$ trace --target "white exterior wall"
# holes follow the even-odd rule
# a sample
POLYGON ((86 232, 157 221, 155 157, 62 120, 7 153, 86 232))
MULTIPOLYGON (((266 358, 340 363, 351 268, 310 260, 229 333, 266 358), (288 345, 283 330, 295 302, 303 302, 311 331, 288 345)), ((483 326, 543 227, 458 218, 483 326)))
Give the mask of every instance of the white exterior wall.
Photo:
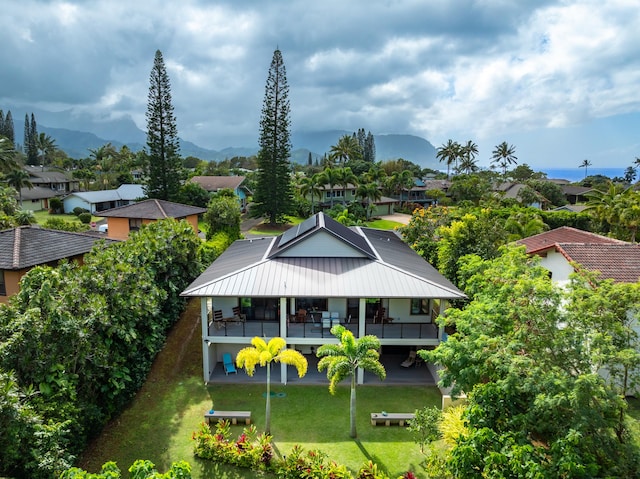
POLYGON ((569 277, 574 271, 573 267, 572 267, 563 255, 555 251, 549 251, 546 257, 541 257, 540 264, 552 273, 552 281, 560 285, 564 285, 569 281, 569 277))

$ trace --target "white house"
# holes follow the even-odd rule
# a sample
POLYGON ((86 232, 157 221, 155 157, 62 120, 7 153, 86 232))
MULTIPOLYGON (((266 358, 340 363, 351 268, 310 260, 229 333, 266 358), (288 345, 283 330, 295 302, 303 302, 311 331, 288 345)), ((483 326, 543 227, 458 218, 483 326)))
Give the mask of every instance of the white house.
POLYGON ((67 196, 63 199, 64 213, 71 213, 77 207, 83 208, 94 214, 101 211, 131 204, 146 197, 143 186, 138 184, 122 184, 118 189, 81 192, 75 192, 67 196))
MULTIPOLYGON (((445 333, 434 321, 447 306, 448 301, 465 298, 464 294, 400 239, 396 232, 360 227, 348 228, 321 212, 275 237, 241 240, 235 242, 199 277, 183 292, 183 296, 200 298, 203 347, 203 377, 208 382, 224 353, 235 354, 255 337, 283 337, 289 346, 311 355, 320 345, 337 340, 330 333, 331 324, 340 323, 353 332, 355 337, 372 334, 380 339, 383 357, 388 349, 400 347, 404 349, 436 347, 445 333)), ((281 382, 287 383, 287 365, 281 365, 281 382)), ((357 382, 362 383, 364 375, 360 371, 357 382)))

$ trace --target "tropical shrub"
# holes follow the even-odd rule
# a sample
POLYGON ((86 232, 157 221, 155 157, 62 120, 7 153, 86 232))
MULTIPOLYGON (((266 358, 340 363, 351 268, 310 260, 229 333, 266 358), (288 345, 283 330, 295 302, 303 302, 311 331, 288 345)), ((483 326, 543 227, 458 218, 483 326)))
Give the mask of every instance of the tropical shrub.
POLYGON ((78 215, 78 218, 82 224, 89 224, 91 221, 91 217, 92 217, 91 213, 87 212, 83 212, 78 215))

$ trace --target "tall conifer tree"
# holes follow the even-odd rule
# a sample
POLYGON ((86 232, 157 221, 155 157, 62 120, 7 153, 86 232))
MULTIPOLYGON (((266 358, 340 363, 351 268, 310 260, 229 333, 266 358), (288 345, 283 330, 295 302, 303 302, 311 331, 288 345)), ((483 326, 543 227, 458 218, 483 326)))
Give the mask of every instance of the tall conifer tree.
POLYGON ((179 143, 176 120, 172 103, 170 83, 161 52, 156 50, 153 67, 150 74, 150 86, 148 95, 147 120, 148 176, 145 190, 148 197, 174 201, 178 194, 183 173, 182 162, 179 153, 179 143))
POLYGON ((252 216, 269 218, 270 225, 284 221, 285 215, 291 213, 293 209, 293 189, 291 178, 290 152, 292 147, 290 139, 290 105, 288 97, 289 89, 286 77, 286 71, 280 50, 276 48, 274 52, 267 79, 260 123, 259 149, 257 160, 259 170, 252 208, 252 216))
POLYGON ((3 130, 3 135, 11 141, 11 143, 15 145, 15 131, 13 119, 11 111, 9 110, 6 115, 4 119, 3 130))
POLYGON ((29 115, 25 113, 24 136, 24 146, 23 144, 24 151, 27 157, 26 163, 29 165, 38 165, 37 133, 37 126, 34 114, 32 112, 30 121, 29 119, 29 115))

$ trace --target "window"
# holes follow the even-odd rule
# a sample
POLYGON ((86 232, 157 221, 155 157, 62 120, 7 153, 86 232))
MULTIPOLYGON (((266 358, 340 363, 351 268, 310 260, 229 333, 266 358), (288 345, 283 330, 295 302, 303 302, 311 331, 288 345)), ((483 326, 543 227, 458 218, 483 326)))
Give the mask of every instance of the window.
POLYGON ((296 298, 295 307, 296 311, 299 309, 305 309, 309 311, 315 310, 320 311, 326 311, 328 307, 326 298, 296 298))
POLYGON ((425 315, 429 314, 429 299, 422 298, 412 298, 411 300, 410 315, 425 315))
POLYGON ((142 219, 130 218, 129 221, 129 230, 132 231, 139 231, 142 225, 142 219))
POLYGON ((0 295, 2 296, 6 296, 6 288, 5 279, 4 270, 0 270, 0 295))

